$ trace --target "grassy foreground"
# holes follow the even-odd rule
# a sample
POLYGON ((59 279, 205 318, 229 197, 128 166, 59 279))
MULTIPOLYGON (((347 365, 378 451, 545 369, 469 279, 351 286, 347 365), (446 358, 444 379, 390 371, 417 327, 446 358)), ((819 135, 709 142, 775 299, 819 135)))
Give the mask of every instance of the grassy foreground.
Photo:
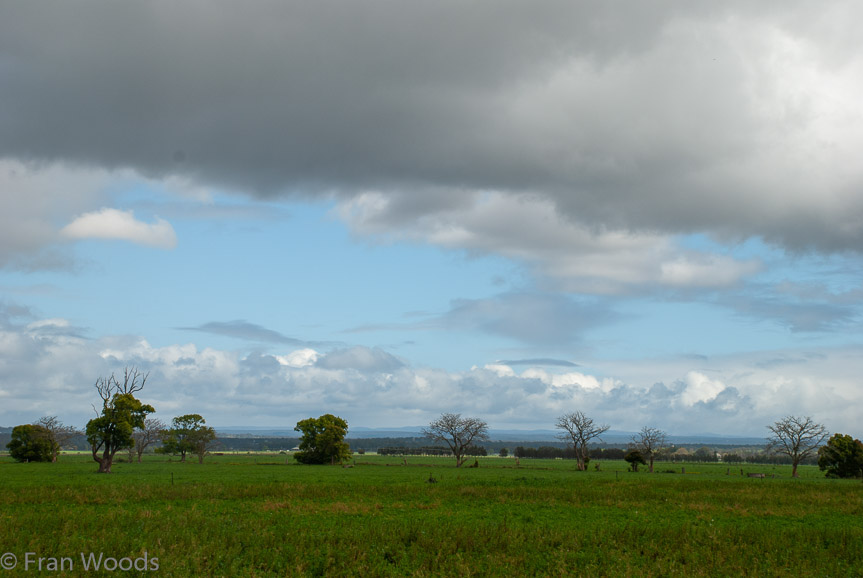
POLYGON ((14 553, 18 565, 0 575, 116 575, 131 565, 133 574, 182 576, 469 576, 549 575, 618 576, 860 576, 863 571, 863 483, 825 479, 814 467, 801 469, 802 479, 790 479, 790 468, 746 465, 743 472, 763 472, 775 478, 754 479, 741 476, 741 467, 687 464, 685 476, 678 465, 658 464, 656 474, 626 472, 625 462, 602 462, 602 471, 576 472, 572 462, 535 460, 480 458, 478 468, 454 468, 452 458, 409 458, 405 467, 399 458, 357 456, 354 468, 285 465, 285 455, 239 455, 211 456, 204 464, 169 462, 153 456, 142 464, 115 464, 113 475, 95 475, 96 465, 85 456, 62 456, 58 464, 16 464, 0 456, 0 554, 14 553), (119 569, 112 572, 85 570, 80 555, 115 559, 119 569), (44 557, 40 574, 35 562, 44 557), (48 568, 53 557, 57 571, 48 568))

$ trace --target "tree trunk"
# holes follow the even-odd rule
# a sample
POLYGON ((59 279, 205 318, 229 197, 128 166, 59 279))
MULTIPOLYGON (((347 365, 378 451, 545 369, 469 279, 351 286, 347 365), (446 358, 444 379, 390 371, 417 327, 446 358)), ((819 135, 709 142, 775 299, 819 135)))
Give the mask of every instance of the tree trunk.
POLYGON ((116 450, 112 451, 108 446, 104 449, 101 456, 99 457, 98 448, 94 447, 91 450, 93 459, 100 465, 96 473, 111 473, 111 468, 113 460, 114 454, 116 450))
POLYGON ((94 452, 94 459, 98 462, 99 466, 97 473, 111 473, 111 468, 113 459, 113 455, 107 450, 105 450, 100 458, 94 452))
POLYGON ((653 473, 654 471, 654 460, 652 456, 651 457, 649 461, 649 473, 653 473))
POLYGON ((798 462, 794 461, 792 465, 793 465, 792 476, 794 478, 798 478, 798 462))

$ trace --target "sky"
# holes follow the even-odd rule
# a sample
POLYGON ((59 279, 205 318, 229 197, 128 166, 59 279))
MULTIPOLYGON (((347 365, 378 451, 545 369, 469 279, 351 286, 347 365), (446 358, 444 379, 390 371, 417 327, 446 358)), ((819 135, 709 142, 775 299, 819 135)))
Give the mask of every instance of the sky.
POLYGON ((579 410, 619 431, 658 427, 672 434, 767 435, 766 426, 786 415, 809 415, 832 431, 858 435, 863 391, 863 162, 863 53, 858 30, 863 8, 859 2, 560 2, 214 1, 119 3, 89 0, 72 4, 0 2, 0 425, 11 426, 52 415, 81 428, 94 414, 96 380, 132 366, 150 374, 141 396, 162 420, 197 412, 211 425, 292 428, 300 419, 332 412, 358 427, 422 426, 446 411, 481 418, 494 429, 552 429, 557 416, 579 410))

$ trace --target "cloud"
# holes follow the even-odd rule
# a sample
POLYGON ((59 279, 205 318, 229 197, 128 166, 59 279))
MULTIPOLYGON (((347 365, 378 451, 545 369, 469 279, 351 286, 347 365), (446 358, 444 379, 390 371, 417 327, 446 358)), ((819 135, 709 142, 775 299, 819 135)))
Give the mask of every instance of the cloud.
POLYGON ((488 192, 481 195, 464 194, 458 204, 440 208, 420 216, 404 212, 405 195, 364 193, 339 205, 335 211, 357 234, 374 237, 384 241, 409 240, 482 254, 499 254, 525 263, 543 278, 552 279, 557 288, 581 293, 623 293, 654 288, 687 289, 724 288, 731 287, 760 270, 761 266, 757 260, 738 260, 728 256, 686 249, 668 235, 612 230, 575 221, 560 214, 552 201, 535 195, 518 195, 488 192))
POLYGON ((352 348, 335 350, 328 353, 317 360, 316 366, 326 369, 345 369, 349 368, 367 372, 371 371, 380 372, 391 372, 406 366, 401 360, 379 348, 353 347, 352 348))
POLYGON ((290 352, 285 355, 277 355, 273 357, 278 361, 278 363, 285 366, 298 368, 310 366, 315 364, 320 356, 318 352, 313 349, 306 348, 290 352))
POLYGON ((164 249, 173 249, 177 243, 176 235, 172 226, 167 221, 157 218, 155 223, 149 224, 136 220, 132 211, 124 211, 108 208, 104 208, 98 211, 82 214, 62 229, 59 234, 70 239, 105 239, 126 240, 137 244, 164 249))
POLYGON ((578 299, 567 295, 524 291, 516 291, 480 299, 454 299, 450 304, 450 308, 445 312, 405 323, 374 324, 351 328, 346 333, 388 330, 438 330, 478 332, 514 340, 523 343, 542 346, 566 346, 578 341, 586 330, 616 321, 618 316, 605 301, 591 298, 578 299))
POLYGON ((139 201, 135 206, 145 213, 168 212, 179 218, 194 216, 213 219, 226 218, 269 218, 285 213, 271 207, 242 208, 206 199, 196 185, 187 179, 171 177, 158 181, 145 178, 129 169, 111 170, 90 165, 84 166, 61 162, 24 161, 0 157, 0 268, 31 272, 42 270, 76 270, 75 254, 68 245, 73 241, 88 238, 121 239, 158 248, 173 248, 177 241, 173 226, 162 218, 148 224, 137 220, 132 212, 104 207, 114 202, 117 191, 138 187, 168 191, 180 199, 192 199, 182 202, 157 204, 139 201))
POLYGON ((201 332, 224 336, 243 340, 277 344, 306 345, 304 341, 286 336, 276 331, 242 320, 236 320, 225 322, 208 322, 196 327, 179 327, 180 330, 201 332))
POLYGON ((38 270, 60 270, 73 268, 73 259, 61 245, 62 240, 58 233, 57 222, 66 222, 74 215, 103 199, 103 190, 109 179, 104 171, 40 163, 25 163, 9 159, 0 159, 0 267, 29 271, 38 270))
MULTIPOLYGON (((791 332, 840 332, 844 330, 853 329, 860 316, 858 304, 861 291, 857 289, 836 292, 832 291, 825 285, 818 283, 805 284, 801 283, 779 283, 770 285, 752 284, 744 291, 719 297, 716 302, 734 311, 738 314, 769 321, 788 328, 791 332)), ((858 264, 851 260, 848 270, 853 270, 858 264)))
POLYGON ((726 385, 720 381, 710 379, 702 373, 692 371, 687 374, 683 381, 684 387, 679 399, 683 406, 691 407, 697 403, 706 403, 715 400, 719 394, 726 390, 726 385))
MULTIPOLYGON (((794 250, 859 251, 863 237, 863 170, 856 161, 863 139, 858 103, 863 67, 855 24, 862 14, 858 2, 834 2, 829 10, 804 2, 669 3, 640 9, 614 2, 593 5, 559 1, 528 8, 516 1, 497 2, 494 10, 447 1, 432 3, 340 2, 337 9, 304 2, 263 2, 241 7, 225 2, 170 5, 161 1, 125 5, 93 0, 77 8, 62 7, 49 15, 27 3, 8 8, 0 27, 6 64, 0 70, 0 157, 130 170, 150 178, 180 177, 224 190, 251 191, 263 197, 279 194, 356 196, 371 191, 398 199, 393 209, 406 223, 460 206, 476 192, 537 196, 548 202, 561 217, 605 235, 654 240, 697 232, 732 241, 755 236, 794 250)), ((685 268, 671 268, 669 282, 692 280, 685 268)), ((712 281, 723 283, 740 276, 733 271, 712 281)))
POLYGON ((501 360, 494 362, 497 364, 510 366, 517 365, 544 366, 574 367, 578 367, 578 364, 570 361, 548 358, 534 358, 530 359, 501 360))
POLYGON ((507 337, 530 344, 560 345, 571 343, 579 337, 584 330, 614 318, 614 313, 596 302, 578 301, 563 295, 524 293, 508 293, 485 299, 459 299, 453 301, 451 309, 437 320, 446 328, 451 329, 479 331, 490 334, 507 337))
POLYGON ((0 306, 0 377, 4 401, 0 408, 0 425, 28 423, 42 415, 59 415, 65 422, 81 426, 92 416, 95 379, 133 365, 151 373, 143 395, 163 419, 190 412, 203 414, 214 425, 262 424, 287 427, 306 417, 332 411, 355 425, 403 426, 424 424, 443 412, 456 411, 485 418, 492 427, 551 429, 556 416, 579 409, 616 429, 636 430, 646 423, 679 434, 711 431, 763 436, 766 425, 787 414, 811 415, 834 431, 853 431, 859 420, 861 358, 858 347, 773 351, 708 359, 683 358, 648 361, 592 360, 592 371, 575 371, 568 367, 528 366, 522 372, 500 363, 458 372, 415 366, 375 348, 355 346, 323 354, 310 349, 289 349, 276 354, 248 353, 178 344, 155 347, 139 336, 108 336, 88 340, 64 319, 38 319, 26 311, 0 306))

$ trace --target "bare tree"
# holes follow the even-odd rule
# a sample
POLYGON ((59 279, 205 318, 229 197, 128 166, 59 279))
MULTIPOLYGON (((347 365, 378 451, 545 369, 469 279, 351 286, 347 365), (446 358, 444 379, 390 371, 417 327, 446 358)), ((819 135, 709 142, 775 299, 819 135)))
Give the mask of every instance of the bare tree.
POLYGON ((662 430, 645 426, 636 434, 632 435, 632 447, 640 452, 643 457, 647 459, 650 473, 654 472, 654 460, 659 451, 664 447, 667 442, 667 434, 662 430))
POLYGON ((192 448, 192 453, 198 456, 199 464, 202 464, 206 455, 213 449, 220 446, 220 442, 217 440, 214 428, 206 426, 204 426, 192 433, 189 440, 192 448))
POLYGON ((588 459, 588 444, 592 439, 597 438, 609 429, 610 425, 596 425, 593 419, 588 417, 581 410, 558 417, 555 427, 565 431, 559 437, 564 441, 572 443, 576 455, 578 470, 582 471, 586 470, 586 463, 588 459))
POLYGON ((830 435, 827 429, 821 424, 815 422, 808 416, 787 416, 766 427, 773 433, 768 439, 767 450, 773 452, 784 454, 790 457, 792 462, 792 477, 798 477, 798 466, 802 460, 816 452, 818 448, 830 435))
POLYGON ((160 433, 167 428, 165 423, 156 418, 147 418, 144 422, 143 427, 135 430, 132 434, 134 441, 134 445, 130 450, 130 459, 133 451, 137 458, 137 462, 141 463, 142 459, 142 455, 147 447, 160 439, 160 433))
POLYGON ((52 462, 56 462, 60 451, 65 444, 70 440, 82 434, 83 433, 72 426, 67 426, 62 423, 57 416, 46 416, 39 419, 35 424, 44 427, 44 435, 51 445, 52 449, 52 462))
POLYGON ((434 440, 446 443, 453 453, 457 461, 457 467, 461 466, 464 461, 465 450, 475 441, 488 441, 488 427, 486 422, 478 418, 462 418, 460 414, 444 413, 437 419, 431 422, 428 427, 422 429, 423 435, 434 440))

